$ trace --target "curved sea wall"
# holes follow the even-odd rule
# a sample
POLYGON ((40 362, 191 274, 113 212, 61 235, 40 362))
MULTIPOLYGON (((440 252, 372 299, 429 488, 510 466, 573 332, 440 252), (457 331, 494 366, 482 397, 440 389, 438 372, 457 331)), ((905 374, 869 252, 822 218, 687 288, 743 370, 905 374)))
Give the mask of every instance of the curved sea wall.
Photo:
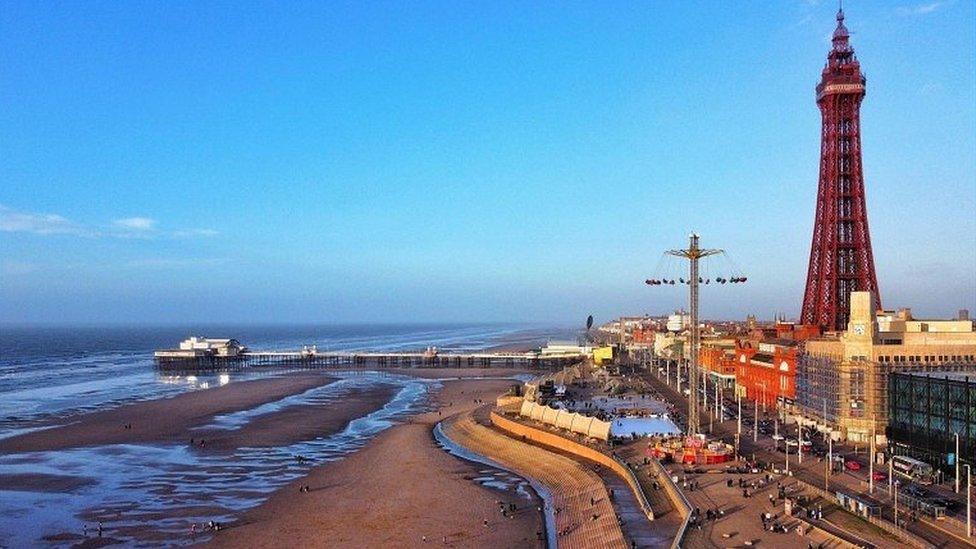
POLYGON ((509 419, 493 411, 490 416, 492 424, 516 437, 531 441, 560 450, 603 465, 625 480, 633 492, 649 520, 654 520, 654 514, 642 489, 632 471, 615 458, 597 450, 556 434, 541 430, 509 419))

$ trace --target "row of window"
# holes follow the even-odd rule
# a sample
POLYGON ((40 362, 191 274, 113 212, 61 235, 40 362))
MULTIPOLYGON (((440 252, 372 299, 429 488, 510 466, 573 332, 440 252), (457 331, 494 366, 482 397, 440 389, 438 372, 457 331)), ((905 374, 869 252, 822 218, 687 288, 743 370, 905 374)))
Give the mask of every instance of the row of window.
POLYGON ((964 361, 971 362, 976 360, 976 355, 928 355, 924 356, 914 355, 896 355, 890 356, 886 355, 878 356, 878 361, 882 363, 926 363, 957 362, 964 361))

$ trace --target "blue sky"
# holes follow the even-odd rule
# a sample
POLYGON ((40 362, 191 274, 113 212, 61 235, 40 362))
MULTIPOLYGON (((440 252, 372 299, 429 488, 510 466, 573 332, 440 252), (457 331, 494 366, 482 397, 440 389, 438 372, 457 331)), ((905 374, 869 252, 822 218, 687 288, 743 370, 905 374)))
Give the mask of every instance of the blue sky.
MULTIPOLYGON (((708 246, 724 247, 750 283, 705 290, 702 313, 724 318, 799 312, 811 235, 819 150, 819 114, 813 97, 837 11, 834 2, 281 2, 129 2, 5 3, 0 17, 0 322, 166 322, 527 321, 575 324, 592 312, 600 321, 621 313, 666 312, 685 301, 680 288, 645 287, 666 248, 680 246, 694 229, 708 246)), ((909 306, 922 315, 947 316, 976 303, 976 9, 970 1, 850 1, 844 11, 869 86, 862 110, 864 165, 874 253, 885 307, 909 306)), ((710 267, 716 276, 728 269, 721 259, 710 267)))

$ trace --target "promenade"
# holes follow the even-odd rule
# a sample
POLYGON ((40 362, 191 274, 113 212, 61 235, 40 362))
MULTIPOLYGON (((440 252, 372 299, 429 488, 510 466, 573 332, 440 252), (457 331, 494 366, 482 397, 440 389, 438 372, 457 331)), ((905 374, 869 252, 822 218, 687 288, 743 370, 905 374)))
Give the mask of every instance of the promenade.
MULTIPOLYGON (((833 529, 853 543, 862 545, 866 542, 879 547, 888 547, 898 542, 893 534, 864 520, 840 510, 832 503, 825 508, 821 526, 827 529, 833 529)), ((961 549, 973 546, 956 533, 948 530, 949 524, 939 525, 920 520, 903 525, 902 544, 921 546, 929 546, 961 549)), ((760 435, 758 441, 754 441, 750 423, 753 410, 744 404, 743 409, 744 420, 739 453, 771 464, 781 469, 785 467, 786 456, 773 450, 774 442, 769 437, 760 435)), ((838 490, 857 495, 862 499, 878 505, 882 510, 880 519, 889 522, 893 528, 893 510, 880 490, 876 487, 874 497, 867 495, 867 490, 858 480, 845 474, 835 474, 830 477, 829 486, 831 493, 838 490)), ((790 456, 790 467, 792 478, 801 481, 808 487, 824 488, 825 464, 813 456, 806 456, 801 465, 795 456, 790 456)), ((687 409, 687 397, 680 394, 653 374, 648 373, 643 376, 655 392, 673 404, 679 413, 684 414, 687 409)), ((732 419, 714 423, 711 437, 733 441, 737 428, 736 420, 732 419)), ((758 517, 758 509, 754 514, 758 517)))

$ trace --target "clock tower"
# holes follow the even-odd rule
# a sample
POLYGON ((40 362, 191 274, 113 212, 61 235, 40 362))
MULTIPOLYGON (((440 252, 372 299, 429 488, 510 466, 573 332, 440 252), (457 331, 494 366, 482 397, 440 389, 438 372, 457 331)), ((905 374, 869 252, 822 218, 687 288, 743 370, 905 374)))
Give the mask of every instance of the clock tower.
POLYGON ((871 292, 859 291, 850 293, 850 304, 849 319, 846 332, 840 337, 844 343, 844 352, 845 358, 856 358, 864 360, 871 360, 874 345, 877 333, 877 318, 876 299, 871 292))

